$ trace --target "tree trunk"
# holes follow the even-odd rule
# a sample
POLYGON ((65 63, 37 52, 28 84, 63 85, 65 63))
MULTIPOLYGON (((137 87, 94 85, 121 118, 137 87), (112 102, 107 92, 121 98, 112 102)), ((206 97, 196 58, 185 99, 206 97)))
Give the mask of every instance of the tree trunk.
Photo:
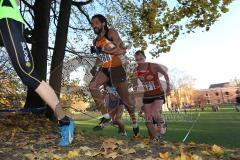
MULTIPOLYGON (((32 54, 34 61, 34 65, 41 78, 46 81, 47 64, 48 44, 48 32, 49 28, 50 12, 51 0, 43 0, 45 1, 40 0, 36 0, 34 6, 34 13, 35 17, 34 22, 34 27, 32 45, 32 54)), ((25 107, 30 108, 36 108, 40 106, 44 106, 46 105, 44 101, 37 95, 33 89, 29 88, 28 88, 26 101, 25 103, 25 107)))
POLYGON ((61 87, 62 71, 63 65, 62 67, 64 57, 65 55, 65 46, 66 48, 68 29, 70 16, 71 10, 71 5, 72 1, 70 0, 61 0, 60 9, 57 27, 56 38, 53 55, 52 57, 51 68, 50 80, 50 84, 53 88, 57 94, 58 98, 60 95, 61 87))

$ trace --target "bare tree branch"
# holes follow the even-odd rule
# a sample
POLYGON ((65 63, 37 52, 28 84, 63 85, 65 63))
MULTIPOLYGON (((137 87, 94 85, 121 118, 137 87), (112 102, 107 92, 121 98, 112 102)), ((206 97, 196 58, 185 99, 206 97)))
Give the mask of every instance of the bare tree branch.
POLYGON ((22 0, 20 1, 24 3, 24 5, 25 5, 31 9, 31 10, 35 10, 34 9, 33 5, 29 4, 26 0, 22 0))
MULTIPOLYGON (((90 53, 85 52, 81 51, 77 51, 66 49, 64 50, 67 52, 73 54, 80 57, 81 57, 96 58, 97 56, 90 53)), ((52 50, 55 48, 53 47, 48 47, 48 49, 52 50)))
POLYGON ((89 0, 85 2, 74 2, 73 0, 72 5, 76 6, 83 15, 85 15, 85 16, 87 19, 90 25, 91 23, 91 21, 89 16, 82 8, 82 6, 86 5, 92 2, 93 2, 93 0, 89 0))
POLYGON ((56 28, 57 26, 57 21, 58 17, 55 11, 57 10, 53 9, 55 8, 51 6, 51 8, 53 15, 53 22, 55 26, 56 28))
POLYGON ((80 6, 80 7, 88 4, 93 2, 93 0, 88 0, 84 2, 77 2, 73 1, 72 4, 72 5, 79 6, 80 6))
POLYGON ((79 10, 86 18, 89 23, 90 25, 91 23, 91 21, 89 15, 83 10, 81 6, 77 6, 77 7, 79 10))
POLYGON ((68 27, 74 30, 87 31, 93 30, 90 28, 86 28, 88 29, 84 28, 79 28, 68 25, 70 26, 68 27))

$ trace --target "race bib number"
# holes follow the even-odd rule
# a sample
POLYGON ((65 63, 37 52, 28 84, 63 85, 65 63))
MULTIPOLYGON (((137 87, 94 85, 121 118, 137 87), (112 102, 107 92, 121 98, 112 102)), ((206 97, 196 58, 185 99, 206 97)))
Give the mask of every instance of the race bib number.
POLYGON ((113 95, 116 96, 118 95, 118 93, 115 87, 111 87, 107 86, 106 89, 108 93, 113 95))
POLYGON ((144 86, 147 91, 151 91, 155 89, 156 89, 156 88, 153 81, 148 81, 150 82, 145 82, 144 86))
POLYGON ((104 63, 105 63, 112 60, 112 59, 111 55, 106 54, 102 53, 100 54, 99 55, 99 59, 104 63))

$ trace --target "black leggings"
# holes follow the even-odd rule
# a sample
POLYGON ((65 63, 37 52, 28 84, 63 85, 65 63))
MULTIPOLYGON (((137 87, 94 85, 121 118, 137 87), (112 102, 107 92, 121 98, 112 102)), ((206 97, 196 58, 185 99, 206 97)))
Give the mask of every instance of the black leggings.
POLYGON ((37 72, 34 66, 33 58, 28 48, 27 44, 25 40, 23 30, 24 32, 24 27, 22 23, 14 20, 12 19, 6 18, 4 19, 0 19, 0 35, 2 39, 10 58, 13 66, 18 75, 21 79, 25 85, 26 85, 34 90, 39 86, 42 80, 37 72))

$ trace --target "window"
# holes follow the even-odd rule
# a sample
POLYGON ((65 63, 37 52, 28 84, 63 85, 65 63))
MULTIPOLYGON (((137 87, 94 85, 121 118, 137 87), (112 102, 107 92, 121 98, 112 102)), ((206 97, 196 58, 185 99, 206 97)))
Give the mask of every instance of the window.
POLYGON ((208 97, 209 97, 209 94, 207 92, 205 96, 208 97))
POLYGON ((229 92, 225 92, 225 95, 228 96, 229 96, 229 92))
POLYGON ((211 103, 210 100, 207 100, 207 103, 210 104, 211 103))
POLYGON ((217 92, 214 94, 217 96, 219 96, 219 93, 217 92))

